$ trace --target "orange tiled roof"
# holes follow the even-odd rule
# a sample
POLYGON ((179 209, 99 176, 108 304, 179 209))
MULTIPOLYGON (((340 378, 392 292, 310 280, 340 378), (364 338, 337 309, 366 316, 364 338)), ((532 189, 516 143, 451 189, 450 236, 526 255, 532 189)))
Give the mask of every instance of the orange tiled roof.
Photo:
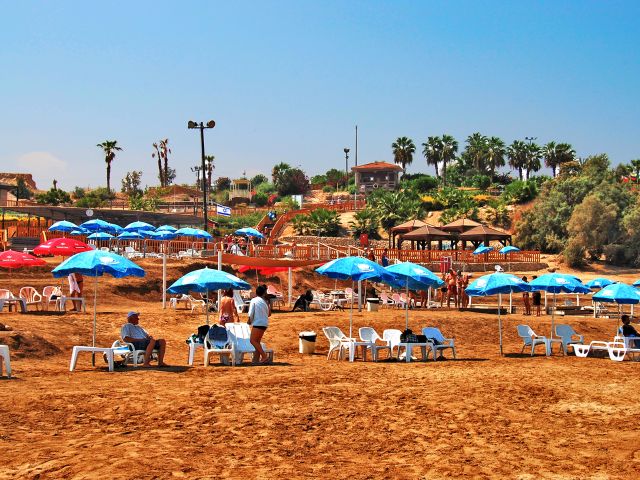
POLYGON ((402 171, 401 167, 397 165, 385 162, 380 161, 378 162, 373 162, 365 164, 352 167, 351 171, 383 171, 387 170, 398 171, 402 171))

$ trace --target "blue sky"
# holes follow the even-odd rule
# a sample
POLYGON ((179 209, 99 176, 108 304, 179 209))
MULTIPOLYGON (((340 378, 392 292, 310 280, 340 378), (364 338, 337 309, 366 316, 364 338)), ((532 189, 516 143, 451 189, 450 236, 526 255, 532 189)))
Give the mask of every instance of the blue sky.
MULTIPOLYGON (((281 160, 313 174, 344 167, 343 147, 354 148, 354 125, 359 125, 359 161, 392 160, 390 144, 399 136, 410 136, 419 148, 429 135, 453 134, 461 144, 473 132, 499 136, 507 142, 533 135, 541 143, 553 140, 570 142, 581 156, 607 152, 615 164, 640 157, 640 65, 639 2, 545 1, 528 2, 422 1, 125 2, 17 2, 0 0, 0 84, 2 88, 0 124, 0 170, 34 172, 40 188, 48 188, 55 177, 63 188, 105 185, 105 164, 96 143, 115 138, 124 149, 112 165, 112 185, 117 186, 127 170, 143 170, 145 185, 157 183, 151 143, 169 137, 178 183, 194 180, 190 168, 200 160, 198 132, 186 130, 187 120, 216 120, 217 128, 206 133, 207 153, 216 156, 216 175, 236 177, 268 171, 281 160)), ((432 172, 418 153, 409 172, 432 172)))

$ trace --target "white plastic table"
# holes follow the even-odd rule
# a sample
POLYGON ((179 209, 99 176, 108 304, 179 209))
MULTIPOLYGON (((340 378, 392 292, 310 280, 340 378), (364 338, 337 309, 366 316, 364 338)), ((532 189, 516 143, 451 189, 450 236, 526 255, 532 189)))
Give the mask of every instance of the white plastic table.
POLYGON ((102 347, 80 346, 74 346, 72 350, 72 355, 70 365, 70 371, 74 371, 77 361, 78 354, 81 352, 99 353, 103 353, 107 356, 107 360, 110 372, 114 372, 114 349, 110 347, 102 347))
POLYGON ((10 312, 13 305, 19 305, 20 309, 22 313, 26 313, 27 312, 27 308, 26 301, 21 298, 17 298, 13 297, 15 298, 6 298, 0 299, 0 312, 3 308, 6 303, 9 307, 10 312))
POLYGON ((418 347, 421 349, 423 362, 428 359, 428 355, 426 351, 427 347, 431 348, 435 358, 435 351, 432 344, 428 342, 424 343, 417 343, 414 342, 410 343, 398 343, 397 358, 399 358, 400 354, 400 347, 405 347, 405 360, 408 364, 411 360, 412 354, 412 350, 414 347, 418 347))
POLYGON ((81 301, 81 307, 84 313, 86 313, 86 306, 84 297, 70 297, 62 296, 57 299, 56 304, 56 308, 57 310, 66 312, 66 301, 81 301))

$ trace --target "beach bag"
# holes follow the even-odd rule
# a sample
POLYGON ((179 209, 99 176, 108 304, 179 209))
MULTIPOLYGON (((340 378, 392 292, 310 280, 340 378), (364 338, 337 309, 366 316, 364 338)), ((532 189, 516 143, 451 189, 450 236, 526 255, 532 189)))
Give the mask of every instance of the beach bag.
POLYGON ((205 338, 209 331, 210 327, 209 325, 202 325, 198 327, 197 332, 197 336, 199 343, 203 343, 205 338))
POLYGON ((401 335, 401 343, 418 343, 417 335, 414 334, 411 329, 406 329, 401 335))
POLYGON ((224 348, 229 341, 227 330, 223 327, 219 325, 212 325, 208 331, 208 338, 210 343, 216 348, 224 348))
POLYGON ((428 340, 426 336, 424 335, 419 335, 421 334, 417 335, 416 334, 417 342, 420 343, 427 343, 428 340))

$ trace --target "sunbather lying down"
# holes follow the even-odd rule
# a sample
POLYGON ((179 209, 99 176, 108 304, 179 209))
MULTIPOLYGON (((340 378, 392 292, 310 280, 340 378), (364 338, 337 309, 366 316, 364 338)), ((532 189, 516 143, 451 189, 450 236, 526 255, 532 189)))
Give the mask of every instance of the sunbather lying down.
POLYGON ((154 349, 158 349, 158 366, 163 367, 168 365, 164 363, 164 357, 166 349, 166 341, 163 339, 156 339, 149 335, 144 328, 139 325, 139 312, 131 311, 127 315, 127 323, 122 326, 121 331, 122 340, 128 343, 133 343, 135 350, 145 350, 143 366, 150 366, 151 357, 154 349))

